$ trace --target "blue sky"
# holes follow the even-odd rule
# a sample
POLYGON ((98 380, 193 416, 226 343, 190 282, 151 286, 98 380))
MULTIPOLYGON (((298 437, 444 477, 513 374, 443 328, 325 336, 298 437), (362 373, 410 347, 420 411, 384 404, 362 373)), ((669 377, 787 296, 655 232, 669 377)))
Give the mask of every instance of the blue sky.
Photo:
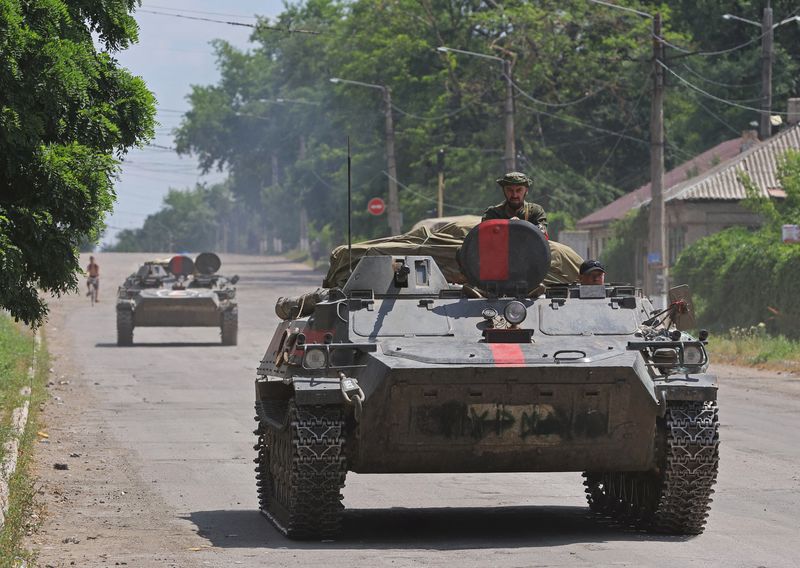
MULTIPOLYGON (((223 39, 240 48, 247 49, 251 28, 164 15, 174 14, 195 18, 254 23, 254 14, 273 17, 283 10, 283 2, 279 0, 235 0, 224 3, 207 0, 144 0, 135 15, 140 27, 139 43, 115 55, 122 65, 143 78, 158 100, 158 127, 152 144, 169 148, 174 146, 172 131, 180 122, 182 112, 189 109, 186 99, 192 84, 205 85, 215 83, 219 77, 210 43, 214 39, 223 39)), ((120 229, 141 227, 146 216, 159 210, 168 189, 193 187, 198 181, 215 181, 225 178, 224 172, 201 176, 192 157, 179 158, 174 152, 154 147, 148 147, 141 150, 132 150, 125 159, 116 189, 118 198, 114 211, 107 219, 108 229, 102 241, 110 244, 120 229)))

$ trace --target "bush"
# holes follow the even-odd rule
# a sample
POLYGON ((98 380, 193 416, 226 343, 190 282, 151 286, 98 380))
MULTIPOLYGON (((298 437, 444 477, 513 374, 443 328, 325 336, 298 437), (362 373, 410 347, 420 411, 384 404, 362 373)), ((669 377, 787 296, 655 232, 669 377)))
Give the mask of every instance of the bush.
POLYGON ((697 297, 697 312, 702 325, 718 329, 727 329, 733 327, 748 327, 758 322, 765 322, 768 333, 795 338, 800 337, 800 305, 797 286, 800 281, 800 246, 781 243, 780 224, 798 221, 798 203, 800 199, 800 152, 789 152, 780 164, 779 178, 788 198, 779 203, 757 197, 751 182, 746 177, 742 180, 748 189, 749 197, 746 204, 763 215, 767 222, 763 228, 755 232, 740 228, 732 228, 700 240, 683 251, 673 271, 675 281, 688 283, 697 297))

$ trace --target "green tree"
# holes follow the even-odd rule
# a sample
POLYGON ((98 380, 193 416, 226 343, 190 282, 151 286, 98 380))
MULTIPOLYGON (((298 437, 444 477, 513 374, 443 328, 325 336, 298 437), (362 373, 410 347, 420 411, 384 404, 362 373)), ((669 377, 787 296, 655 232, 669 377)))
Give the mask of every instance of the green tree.
POLYGON ((85 240, 95 241, 103 227, 103 215, 111 210, 114 199, 113 181, 118 168, 117 158, 152 135, 155 111, 154 99, 141 80, 119 66, 111 54, 125 48, 137 39, 137 25, 131 14, 138 2, 131 0, 104 1, 96 0, 0 0, 0 305, 28 324, 40 325, 48 309, 37 290, 58 295, 76 289, 78 266, 77 248, 85 240), (93 36, 102 48, 96 49, 93 36))
POLYGON ((766 321, 771 331, 800 338, 800 305, 797 301, 797 283, 800 278, 800 245, 781 243, 781 224, 796 223, 800 217, 800 152, 789 150, 780 162, 778 179, 788 197, 778 202, 757 196, 756 190, 749 178, 743 177, 749 196, 746 204, 765 218, 764 226, 755 232, 740 228, 732 228, 700 240, 683 251, 674 269, 673 275, 676 280, 689 283, 697 299, 699 316, 704 325, 721 329, 737 326, 747 326, 766 321))
POLYGON ((147 216, 141 229, 125 229, 119 233, 117 243, 108 250, 118 252, 172 252, 217 250, 224 239, 222 233, 229 226, 235 203, 230 192, 224 184, 217 184, 210 187, 200 185, 190 190, 171 189, 164 198, 164 206, 160 211, 147 216))

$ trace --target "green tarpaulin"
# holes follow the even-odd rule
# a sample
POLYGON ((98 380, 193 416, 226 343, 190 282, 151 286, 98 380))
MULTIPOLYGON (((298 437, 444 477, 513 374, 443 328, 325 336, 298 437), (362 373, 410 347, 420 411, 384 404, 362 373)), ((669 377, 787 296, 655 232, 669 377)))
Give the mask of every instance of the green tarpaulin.
MULTIPOLYGON (((481 221, 478 216, 465 216, 465 218, 445 225, 432 232, 424 224, 405 234, 352 244, 352 259, 353 267, 362 256, 389 255, 425 255, 432 256, 448 281, 452 283, 464 283, 465 279, 456 260, 456 255, 467 233, 481 221)), ((549 240, 551 252, 551 265, 543 284, 548 285, 577 282, 578 278, 578 270, 583 260, 571 247, 549 240)), ((323 282, 324 288, 343 287, 349 275, 348 250, 346 246, 339 246, 331 253, 329 270, 323 282)))

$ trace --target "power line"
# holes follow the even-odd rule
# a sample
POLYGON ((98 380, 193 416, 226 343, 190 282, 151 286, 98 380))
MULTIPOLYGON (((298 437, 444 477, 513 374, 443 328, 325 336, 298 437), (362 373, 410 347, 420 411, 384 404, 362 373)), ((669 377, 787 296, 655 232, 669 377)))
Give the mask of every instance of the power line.
POLYGON ((489 87, 477 95, 473 101, 467 103, 458 109, 454 111, 440 115, 429 117, 414 114, 404 110, 392 103, 392 108, 403 115, 413 119, 433 121, 441 120, 449 118, 466 110, 471 107, 480 103, 480 99, 490 91, 493 89, 489 87))
POLYGON ((240 18, 245 19, 255 19, 256 16, 239 14, 229 13, 212 12, 199 10, 187 9, 178 9, 161 6, 149 5, 149 8, 160 10, 165 10, 177 12, 181 12, 201 14, 210 15, 230 17, 240 18))
MULTIPOLYGON (((628 131, 635 116, 635 111, 638 110, 639 106, 644 95, 647 90, 647 86, 651 76, 653 75, 651 71, 644 80, 640 94, 636 101, 632 110, 629 114, 628 119, 621 133, 622 135, 628 131)), ((604 169, 615 153, 623 137, 618 136, 613 147, 600 167, 590 181, 593 183, 604 169)))
POLYGON ((173 152, 177 151, 176 148, 161 145, 152 143, 149 143, 144 146, 151 148, 168 151, 172 151, 173 152))
POLYGON ((741 133, 726 121, 717 115, 709 109, 699 101, 695 101, 703 110, 714 118, 719 122, 725 126, 735 134, 737 135, 741 135, 741 133))
MULTIPOLYGON (((649 146, 650 142, 646 140, 628 135, 623 132, 615 131, 592 125, 579 120, 571 116, 564 117, 538 109, 532 108, 520 103, 518 106, 531 112, 542 114, 573 125, 601 132, 615 136, 619 136, 625 139, 649 146)), ((669 142, 666 144, 673 149, 677 154, 681 154, 690 159, 695 156, 669 142)))
MULTIPOLYGON (((433 198, 425 195, 412 189, 401 182, 395 178, 389 175, 386 171, 382 171, 381 173, 390 179, 394 180, 397 184, 410 193, 430 202, 438 203, 438 198, 433 198)), ((472 208, 454 205, 447 203, 443 203, 443 206, 458 210, 474 212, 476 210, 472 208)))
MULTIPOLYGON (((701 94, 707 97, 722 103, 739 108, 752 111, 759 113, 763 113, 765 109, 760 109, 739 104, 729 100, 718 97, 698 87, 682 77, 661 61, 657 61, 657 63, 687 86, 701 94)), ((788 115, 788 112, 770 111, 773 114, 788 115)))
POLYGON ((663 37, 651 33, 651 35, 664 44, 664 45, 681 52, 688 56, 692 56, 697 55, 706 57, 722 55, 736 51, 749 46, 763 38, 770 31, 767 31, 752 39, 742 44, 726 49, 715 51, 694 51, 677 45, 670 42, 663 37))
POLYGON ((641 16, 652 19, 654 16, 651 14, 631 8, 624 6, 622 6, 600 0, 587 0, 590 2, 601 5, 632 13, 641 16))
POLYGON ((297 33, 315 35, 320 35, 322 32, 312 30, 285 28, 273 26, 269 26, 261 23, 256 24, 221 20, 196 16, 192 16, 181 14, 174 14, 152 10, 143 9, 139 9, 138 12, 184 19, 209 22, 241 27, 245 27, 253 29, 264 29, 289 33, 297 33))
POLYGON ((564 103, 549 103, 536 98, 524 91, 520 86, 504 73, 502 75, 508 80, 521 95, 535 103, 554 108, 562 108, 578 104, 588 99, 605 90, 609 87, 608 83, 604 85, 597 90, 590 93, 578 99, 564 103))
POLYGON ((761 85, 760 81, 747 84, 731 84, 715 81, 703 76, 703 75, 690 67, 686 63, 682 63, 682 66, 685 68, 691 73, 700 79, 710 84, 726 88, 748 88, 761 85))

